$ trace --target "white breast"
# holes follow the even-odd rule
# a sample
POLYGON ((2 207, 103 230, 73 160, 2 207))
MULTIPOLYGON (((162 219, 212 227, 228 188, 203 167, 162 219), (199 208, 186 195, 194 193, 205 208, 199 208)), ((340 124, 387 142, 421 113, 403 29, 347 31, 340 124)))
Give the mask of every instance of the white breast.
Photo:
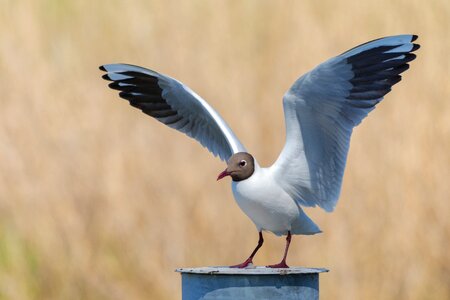
POLYGON ((299 209, 301 210, 296 203, 275 181, 269 169, 263 168, 256 168, 254 174, 246 180, 236 182, 232 182, 232 188, 234 196, 239 206, 244 212, 255 224, 258 230, 265 230, 273 232, 278 235, 286 234, 288 230, 292 230, 292 225, 299 216, 299 209))

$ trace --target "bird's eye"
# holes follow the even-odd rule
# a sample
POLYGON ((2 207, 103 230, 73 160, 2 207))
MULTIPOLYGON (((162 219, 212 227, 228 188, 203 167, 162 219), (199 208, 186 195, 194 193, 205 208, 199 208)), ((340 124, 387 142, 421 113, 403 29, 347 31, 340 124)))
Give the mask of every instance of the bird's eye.
POLYGON ((239 162, 239 166, 243 167, 247 165, 247 162, 244 160, 242 160, 239 162))

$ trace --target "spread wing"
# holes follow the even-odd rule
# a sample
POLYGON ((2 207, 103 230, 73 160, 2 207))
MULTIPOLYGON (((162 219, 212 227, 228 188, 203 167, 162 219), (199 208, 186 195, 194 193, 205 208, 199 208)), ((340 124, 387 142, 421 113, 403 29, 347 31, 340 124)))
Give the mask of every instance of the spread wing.
POLYGON ((126 64, 108 64, 100 67, 101 70, 107 72, 102 78, 113 82, 108 87, 119 91, 119 97, 128 100, 130 104, 168 126, 186 134, 199 142, 217 157, 217 155, 223 160, 228 160, 231 155, 238 152, 246 152, 245 148, 240 142, 231 129, 216 111, 204 100, 189 88, 180 82, 170 77, 145 68, 126 64))
POLYGON ((298 79, 283 98, 286 128, 286 143, 278 159, 271 168, 275 173, 280 185, 303 206, 318 206, 332 212, 338 200, 352 131, 383 98, 390 91, 392 86, 401 80, 400 74, 409 68, 408 63, 417 57, 412 53, 420 46, 412 42, 418 38, 414 35, 400 35, 378 39, 356 47, 321 64, 298 79))

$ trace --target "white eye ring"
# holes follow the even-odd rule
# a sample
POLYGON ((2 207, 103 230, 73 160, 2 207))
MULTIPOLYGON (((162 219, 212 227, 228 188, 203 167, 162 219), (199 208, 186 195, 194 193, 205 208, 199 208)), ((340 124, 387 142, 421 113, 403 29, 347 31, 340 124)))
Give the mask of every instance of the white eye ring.
POLYGON ((247 164, 248 163, 244 160, 242 160, 239 162, 239 166, 241 167, 245 167, 247 164))

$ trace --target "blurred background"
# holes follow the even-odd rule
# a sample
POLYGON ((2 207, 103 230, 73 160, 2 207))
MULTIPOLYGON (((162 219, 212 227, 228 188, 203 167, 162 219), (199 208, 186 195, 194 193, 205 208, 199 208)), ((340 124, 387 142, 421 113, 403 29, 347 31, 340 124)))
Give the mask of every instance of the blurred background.
MULTIPOLYGON (((317 209, 306 210, 325 233, 313 236, 295 236, 288 261, 292 266, 327 267, 332 271, 321 276, 321 294, 324 299, 450 299, 450 103, 450 4, 449 0, 419 1, 261 1, 130 1, 0 0, 0 105, 0 299, 179 299, 181 295, 180 276, 173 269, 180 267, 236 264, 247 257, 257 242, 256 228, 234 203, 229 182, 215 183, 216 176, 226 166, 194 141, 166 127, 131 107, 106 86, 97 67, 104 63, 123 62, 145 66, 172 76, 187 84, 214 106, 264 167, 275 161, 284 143, 284 120, 281 103, 283 94, 299 76, 323 61, 359 44, 383 36, 405 33, 418 34, 422 47, 403 80, 354 132, 340 201, 334 213, 329 214, 317 209)), ((259 265, 279 262, 284 248, 284 239, 266 233, 266 243, 254 261, 259 265)))

